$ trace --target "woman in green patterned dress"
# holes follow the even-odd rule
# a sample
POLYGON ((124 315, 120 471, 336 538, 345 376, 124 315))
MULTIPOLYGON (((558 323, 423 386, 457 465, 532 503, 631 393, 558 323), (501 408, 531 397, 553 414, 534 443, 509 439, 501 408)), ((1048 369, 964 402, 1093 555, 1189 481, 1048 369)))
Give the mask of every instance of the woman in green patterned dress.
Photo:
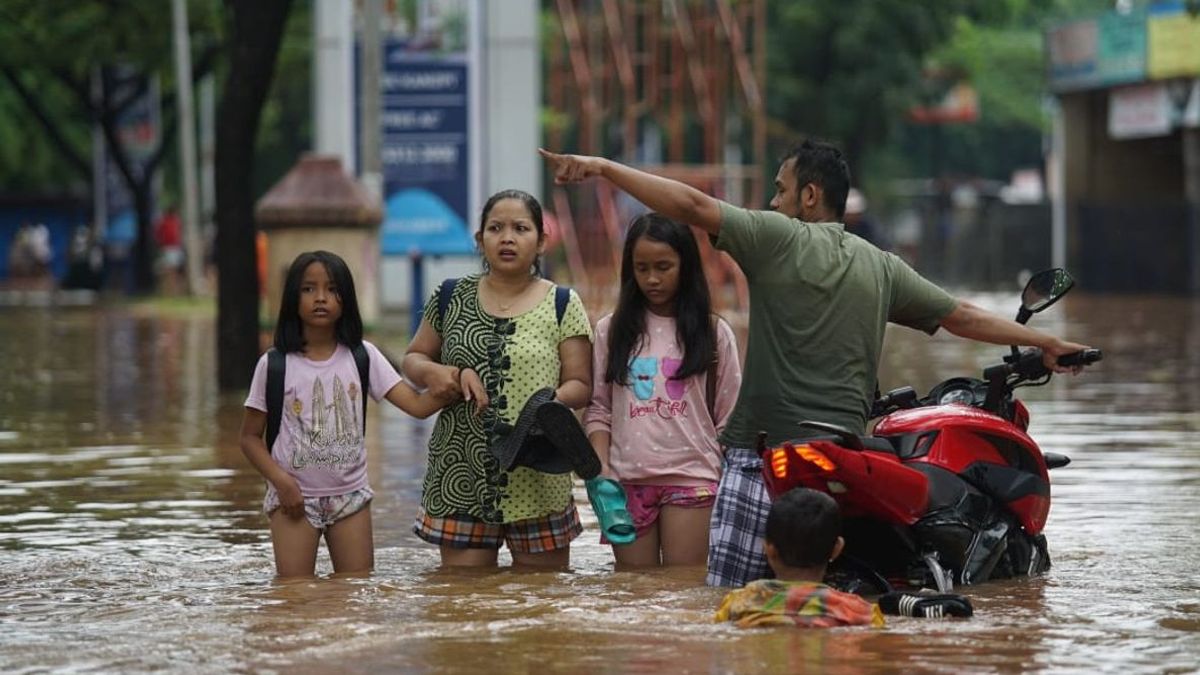
POLYGON ((488 448, 495 439, 496 423, 514 423, 528 398, 539 389, 554 387, 556 399, 574 410, 587 404, 591 390, 591 328, 580 298, 572 291, 560 321, 555 308, 555 285, 540 276, 539 261, 545 242, 541 205, 530 194, 512 189, 494 194, 485 205, 476 241, 483 255, 483 273, 462 278, 453 284, 448 302, 438 302, 445 284, 427 301, 422 322, 404 357, 403 371, 418 386, 428 386, 434 395, 462 392, 463 399, 441 411, 432 434, 420 508, 413 530, 421 539, 439 546, 443 566, 495 566, 501 544, 508 544, 515 565, 562 568, 569 564, 569 544, 583 530, 571 493, 571 474, 546 474, 523 466, 504 472, 488 448))

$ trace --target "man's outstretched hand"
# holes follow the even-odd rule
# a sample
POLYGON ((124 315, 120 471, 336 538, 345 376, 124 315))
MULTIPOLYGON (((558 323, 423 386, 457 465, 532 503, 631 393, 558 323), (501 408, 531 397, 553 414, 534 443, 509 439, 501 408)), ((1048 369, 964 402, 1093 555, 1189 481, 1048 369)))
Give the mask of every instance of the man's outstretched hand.
POLYGON ((545 160, 554 173, 555 183, 560 184, 577 183, 601 174, 604 160, 598 157, 554 153, 539 147, 538 152, 545 160))

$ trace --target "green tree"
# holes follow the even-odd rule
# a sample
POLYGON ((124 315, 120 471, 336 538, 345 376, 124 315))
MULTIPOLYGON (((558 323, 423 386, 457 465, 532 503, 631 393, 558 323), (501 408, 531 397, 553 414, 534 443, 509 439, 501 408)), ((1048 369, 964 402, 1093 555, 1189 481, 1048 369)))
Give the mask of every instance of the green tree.
POLYGON ((1108 11, 1113 3, 1106 0, 1056 0, 1052 2, 1018 2, 1010 0, 1010 13, 1005 21, 989 25, 962 17, 956 21, 954 33, 948 42, 929 56, 929 68, 958 73, 977 90, 980 103, 980 116, 978 122, 935 128, 904 124, 892 149, 906 158, 912 175, 957 174, 1007 180, 1014 169, 1041 165, 1043 153, 1043 138, 1048 123, 1044 104, 1047 94, 1045 74, 1044 31, 1053 22, 1108 11))
POLYGON ((825 136, 842 144, 854 164, 864 163, 868 151, 885 144, 915 99, 928 56, 952 36, 958 19, 963 16, 982 21, 997 21, 1012 11, 1008 3, 995 0, 946 0, 934 3, 920 3, 907 0, 812 0, 804 2, 769 3, 768 106, 771 117, 792 135, 801 133, 825 136))
MULTIPOLYGON (((64 182, 63 166, 79 181, 91 181, 90 132, 94 124, 100 128, 108 151, 134 200, 138 225, 134 251, 135 284, 139 291, 150 291, 154 282, 151 260, 151 191, 172 140, 177 122, 175 109, 170 4, 58 0, 6 0, 0 9, 0 73, 9 90, 0 97, 0 104, 11 110, 18 100, 26 113, 14 119, 19 125, 35 121, 61 163, 48 162, 42 140, 26 138, 20 145, 38 155, 27 157, 37 170, 17 184, 33 188, 36 181, 64 182), (115 94, 106 86, 97 97, 93 85, 97 75, 106 83, 114 80, 117 65, 158 79, 162 86, 161 134, 143 169, 135 165, 118 134, 118 120, 148 87, 148 79, 115 94)), ((196 2, 189 9, 194 29, 193 80, 201 79, 215 68, 218 51, 212 28, 217 24, 211 3, 196 2)))

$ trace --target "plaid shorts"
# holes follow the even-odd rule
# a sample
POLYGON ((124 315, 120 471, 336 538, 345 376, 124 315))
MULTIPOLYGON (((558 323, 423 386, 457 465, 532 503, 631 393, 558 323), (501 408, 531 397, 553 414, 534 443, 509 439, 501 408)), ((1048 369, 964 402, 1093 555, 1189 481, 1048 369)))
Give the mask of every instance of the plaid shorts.
POLYGON ((414 523, 413 530, 417 536, 428 543, 460 549, 476 548, 499 549, 502 543, 506 543, 510 551, 525 553, 538 553, 551 551, 567 547, 571 541, 582 533, 583 528, 573 500, 563 512, 509 523, 487 523, 470 515, 458 514, 445 517, 430 516, 421 508, 414 523))
POLYGON ((707 585, 739 588, 752 580, 774 577, 765 557, 764 540, 767 518, 771 503, 762 474, 762 460, 754 450, 728 447, 711 520, 708 560, 707 585))

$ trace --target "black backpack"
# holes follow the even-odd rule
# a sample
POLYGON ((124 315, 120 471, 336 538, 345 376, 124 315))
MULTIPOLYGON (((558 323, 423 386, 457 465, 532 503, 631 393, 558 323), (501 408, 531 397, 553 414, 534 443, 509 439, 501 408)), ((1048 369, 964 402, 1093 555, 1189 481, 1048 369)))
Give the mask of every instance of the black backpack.
MULTIPOLYGON (((443 281, 439 290, 437 311, 439 320, 443 322, 454 289, 459 278, 448 278, 443 281)), ((555 301, 556 320, 561 325, 570 297, 570 287, 556 286, 555 301)))
MULTIPOLYGON (((286 369, 286 355, 273 348, 268 351, 268 363, 266 387, 267 416, 266 443, 270 453, 280 429, 282 415, 284 384, 286 369)), ((362 403, 362 419, 364 435, 366 427, 366 413, 370 387, 370 358, 364 345, 361 343, 351 349, 359 373, 362 403)))

